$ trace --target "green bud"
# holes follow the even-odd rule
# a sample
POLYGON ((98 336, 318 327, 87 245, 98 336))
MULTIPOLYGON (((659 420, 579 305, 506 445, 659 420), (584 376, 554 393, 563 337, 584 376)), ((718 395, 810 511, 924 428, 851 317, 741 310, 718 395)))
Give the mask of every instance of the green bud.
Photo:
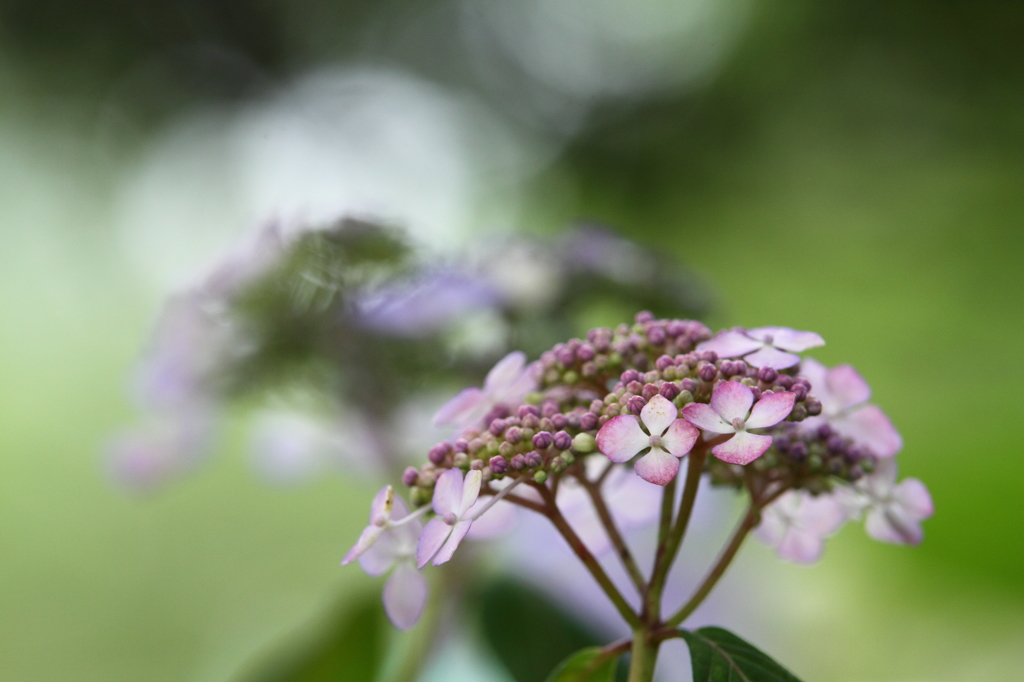
POLYGON ((546 481, 548 476, 545 471, 541 470, 534 473, 534 481, 538 484, 544 484, 546 481))
POLYGON ((574 437, 572 444, 572 449, 582 454, 592 453, 596 448, 596 442, 594 436, 587 433, 581 433, 574 437))
POLYGON ((539 405, 544 398, 544 394, 541 392, 533 392, 526 395, 524 401, 526 404, 539 405))
POLYGON ((411 504, 415 507, 419 507, 431 502, 432 498, 432 492, 428 489, 420 487, 414 487, 410 489, 410 498, 411 504))
POLYGON ((791 421, 801 421, 807 417, 807 412, 806 407, 801 403, 797 403, 793 408, 788 418, 791 421))
POLYGON ((611 405, 617 402, 617 398, 611 392, 604 397, 603 401, 605 405, 611 405))
POLYGON ((579 381, 579 374, 573 370, 569 370, 562 375, 562 379, 564 383, 569 384, 574 384, 579 381))
POLYGON ((470 461, 469 456, 465 453, 457 453, 454 455, 453 462, 454 466, 461 469, 465 469, 469 467, 470 461))
POLYGON ((691 392, 686 390, 682 390, 676 397, 673 402, 676 406, 681 408, 686 405, 694 402, 694 398, 691 392))
POLYGON ((757 384, 757 379, 749 377, 745 377, 740 380, 740 383, 748 387, 755 387, 757 384))
POLYGON ((608 366, 616 366, 622 364, 622 358, 620 354, 616 352, 613 352, 608 355, 608 366))
POLYGON ((567 466, 573 464, 576 458, 571 452, 567 451, 560 456, 567 466))
POLYGON ((515 447, 509 442, 505 441, 500 444, 498 448, 498 453, 503 457, 507 459, 515 454, 515 447))
POLYGON ((811 470, 817 470, 822 467, 823 461, 820 455, 814 454, 808 457, 807 463, 811 470))
POLYGON ((492 439, 487 442, 486 448, 485 448, 489 456, 493 456, 499 454, 499 444, 497 440, 492 439))

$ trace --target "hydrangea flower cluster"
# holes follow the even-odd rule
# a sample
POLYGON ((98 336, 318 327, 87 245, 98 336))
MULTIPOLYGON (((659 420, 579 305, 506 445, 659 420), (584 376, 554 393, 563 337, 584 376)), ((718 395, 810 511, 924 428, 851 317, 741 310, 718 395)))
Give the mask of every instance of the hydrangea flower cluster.
MULTIPOLYGON (((901 443, 897 431, 877 406, 867 404, 870 392, 860 375, 846 365, 830 370, 795 354, 825 342, 817 334, 778 327, 728 330, 716 336, 699 321, 657 319, 645 311, 630 325, 591 330, 585 338, 558 344, 531 364, 517 352, 500 361, 481 389, 466 389, 441 410, 438 420, 458 427, 452 437, 431 447, 424 465, 408 468, 402 477, 416 511, 397 521, 379 511, 352 552, 365 551, 367 540, 385 536, 392 523, 402 527, 430 516, 415 545, 416 567, 449 562, 474 522, 501 500, 543 515, 552 522, 637 634, 632 643, 635 667, 656 634, 681 623, 709 593, 751 530, 787 560, 808 563, 821 556, 824 540, 848 520, 865 517, 869 535, 889 543, 916 544, 922 540, 920 524, 933 513, 927 489, 914 478, 897 483, 894 456, 901 443), (705 474, 714 485, 735 488, 749 496, 749 509, 719 559, 691 600, 672 616, 661 615, 661 592, 686 530, 699 482, 705 474), (649 484, 650 495, 663 488, 658 551, 650 577, 642 574, 615 520, 612 497, 602 490, 612 471, 631 471, 649 484), (639 598, 639 608, 627 600, 577 533, 572 511, 557 494, 562 483, 587 492, 639 598), (675 510, 675 487, 684 461, 687 469, 681 503, 675 510)), ((395 625, 408 628, 410 607, 387 604, 395 625)))

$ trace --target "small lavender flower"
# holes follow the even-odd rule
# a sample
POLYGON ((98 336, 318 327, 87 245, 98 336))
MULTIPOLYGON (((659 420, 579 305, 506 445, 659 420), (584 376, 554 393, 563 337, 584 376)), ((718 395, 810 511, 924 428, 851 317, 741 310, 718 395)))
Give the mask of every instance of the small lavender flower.
POLYGON ((780 558, 803 564, 815 563, 822 554, 825 539, 839 530, 847 519, 847 513, 842 504, 830 495, 820 495, 816 497, 802 490, 789 490, 763 510, 761 522, 754 532, 761 541, 775 549, 780 558))
POLYGON ((392 485, 387 485, 376 494, 371 504, 369 523, 361 533, 356 543, 343 558, 341 565, 346 565, 355 560, 372 547, 381 536, 390 523, 396 499, 392 485))
POLYGON ((749 364, 755 367, 770 367, 778 370, 796 366, 800 361, 800 356, 793 354, 826 344, 821 336, 813 332, 798 331, 783 327, 762 327, 748 330, 731 330, 723 332, 714 338, 699 344, 696 349, 704 351, 713 351, 722 358, 742 357, 749 364))
POLYGON ((684 419, 679 418, 679 411, 674 404, 659 394, 654 396, 640 411, 640 421, 634 415, 620 415, 606 422, 597 435, 597 448, 613 462, 625 462, 643 451, 648 450, 634 465, 635 473, 648 482, 663 486, 674 480, 679 468, 679 459, 691 450, 699 434, 698 430, 684 419))
POLYGON ((483 388, 470 387, 463 390, 446 403, 435 416, 434 424, 440 426, 454 426, 459 431, 478 425, 481 421, 494 407, 499 405, 514 406, 522 402, 526 395, 537 388, 534 365, 526 365, 526 355, 518 351, 508 354, 492 368, 486 377, 483 388))
POLYGON ((861 479, 851 488, 845 488, 842 500, 855 518, 866 512, 865 528, 869 536, 880 541, 896 544, 918 545, 924 537, 921 522, 933 516, 934 507, 931 497, 925 485, 919 479, 907 478, 896 484, 897 466, 894 459, 881 460, 873 473, 861 479))
POLYGON ((812 394, 821 402, 822 415, 805 420, 804 426, 810 429, 817 428, 826 423, 838 433, 870 449, 873 454, 881 458, 891 458, 902 449, 902 438, 885 413, 878 407, 867 402, 871 395, 871 389, 858 372, 850 365, 840 365, 829 369, 812 358, 807 358, 801 363, 800 374, 810 381, 812 394))
POLYGON ((735 434, 729 440, 712 448, 712 455, 728 463, 744 465, 760 457, 772 444, 772 436, 752 434, 748 430, 773 426, 783 420, 793 409, 795 398, 793 393, 787 392, 765 395, 754 405, 754 395, 750 388, 740 383, 731 381, 720 384, 713 393, 709 404, 693 403, 684 406, 682 413, 684 418, 704 431, 717 434, 735 434))
POLYGON ((481 471, 471 470, 464 476, 460 469, 448 469, 438 477, 433 496, 432 507, 437 516, 428 522, 419 538, 416 551, 416 561, 419 568, 423 567, 432 559, 435 566, 445 563, 450 559, 472 525, 473 520, 468 513, 478 497, 481 484, 481 471))

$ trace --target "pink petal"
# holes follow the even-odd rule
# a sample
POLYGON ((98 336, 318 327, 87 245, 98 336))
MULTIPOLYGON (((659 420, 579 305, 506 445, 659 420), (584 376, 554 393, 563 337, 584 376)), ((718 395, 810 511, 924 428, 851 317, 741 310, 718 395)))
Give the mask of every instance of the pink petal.
POLYGON ((501 403, 507 405, 516 405, 521 404, 527 395, 537 389, 538 382, 533 373, 529 367, 518 376, 495 391, 491 394, 491 398, 494 403, 501 403))
POLYGON ((720 460, 733 464, 745 465, 763 455, 772 444, 772 436, 756 435, 743 431, 738 433, 724 443, 716 446, 712 449, 712 454, 720 460))
POLYGON ((791 392, 782 392, 764 396, 754 405, 749 418, 745 421, 747 428, 764 428, 775 425, 787 417, 791 412, 795 402, 795 394, 791 392))
POLYGON ((699 430, 689 422, 683 419, 675 419, 661 438, 661 447, 676 457, 682 457, 691 450, 699 435, 699 430))
POLYGON ((679 410, 672 402, 660 395, 656 395, 642 408, 640 417, 643 423, 652 435, 662 435, 679 416, 679 410))
POLYGON ((840 435, 850 438, 860 445, 867 447, 877 456, 881 458, 891 458, 902 449, 902 438, 889 419, 879 407, 869 404, 849 414, 834 418, 829 421, 831 425, 840 435))
POLYGON ((635 473, 646 481, 661 486, 665 486, 675 478, 679 469, 679 459, 659 447, 653 447, 647 454, 637 460, 634 466, 635 473))
POLYGON ((385 584, 383 595, 383 600, 385 611, 390 621, 399 629, 406 630, 415 625, 421 617, 427 601, 428 587, 426 580, 411 563, 404 561, 398 564, 385 584))
POLYGON ((425 526, 420 536, 416 549, 416 561, 418 569, 424 567, 436 554, 451 533, 452 527, 448 525, 440 518, 433 518, 425 526))
POLYGON ((735 429, 721 418, 717 412, 708 405, 701 403, 691 403, 682 408, 682 415, 684 419, 707 432, 722 434, 729 433, 734 433, 735 429))
POLYGON ((433 494, 432 505, 434 512, 439 516, 443 516, 449 513, 457 513, 463 496, 463 475, 460 469, 454 468, 445 471, 438 477, 433 494))
POLYGON ((473 523, 471 520, 464 520, 455 524, 450 535, 444 544, 434 557, 433 562, 434 567, 440 565, 450 560, 462 540, 469 531, 473 523))
POLYGON ((807 532, 815 534, 823 538, 831 535, 844 525, 848 518, 845 507, 831 495, 823 494, 816 497, 808 496, 804 499, 799 518, 801 528, 807 532))
POLYGON ((807 331, 799 331, 784 327, 763 327, 747 331, 751 337, 764 341, 771 337, 771 344, 778 348, 795 352, 801 352, 811 348, 826 345, 821 336, 816 333, 807 331))
POLYGON ((434 417, 433 422, 435 426, 458 425, 466 424, 480 409, 485 400, 485 396, 479 388, 469 387, 461 391, 441 407, 434 417))
POLYGON ((761 521, 754 531, 755 536, 763 543, 773 548, 777 548, 782 541, 789 526, 787 519, 775 509, 775 504, 773 504, 763 510, 761 521))
POLYGON ((392 514, 395 498, 392 485, 387 485, 378 492, 372 500, 369 520, 372 525, 378 518, 385 519, 390 519, 392 514))
POLYGON ((359 557, 373 545, 384 531, 383 527, 372 523, 364 528, 359 537, 356 544, 352 547, 342 560, 341 565, 347 565, 359 557))
POLYGON ((462 490, 461 500, 456 511, 457 516, 461 518, 476 501, 478 497, 482 479, 482 471, 472 470, 466 474, 462 490))
POLYGON ((753 393, 747 386, 735 381, 721 383, 714 391, 710 401, 711 408, 721 416, 724 421, 731 424, 735 418, 746 419, 753 403, 753 393))
POLYGON ((919 520, 907 514, 898 505, 887 505, 882 507, 869 509, 865 522, 865 528, 869 536, 880 541, 896 544, 918 545, 923 539, 923 532, 919 520))
POLYGON ((816 534, 796 529, 790 528, 778 546, 777 553, 780 558, 802 564, 810 564, 816 562, 820 557, 823 551, 824 545, 823 539, 816 534))
POLYGON ((893 490, 893 500, 911 517, 924 520, 931 517, 934 512, 934 505, 929 492, 924 484, 919 479, 909 478, 900 482, 893 490))
POLYGON ((868 401, 871 395, 871 389, 858 372, 851 365, 845 364, 834 367, 828 371, 825 379, 829 391, 835 399, 838 409, 843 410, 859 405, 868 401))
POLYGON ((490 370, 485 379, 484 386, 487 391, 493 391, 502 387, 514 380, 526 364, 526 354, 520 351, 513 351, 507 355, 501 360, 490 370))
POLYGON ((725 358, 742 356, 761 348, 764 344, 738 331, 726 331, 721 333, 714 338, 699 344, 696 350, 708 350, 716 352, 719 356, 725 358))
POLYGON ((643 449, 649 446, 649 437, 642 430, 636 417, 629 415, 619 415, 609 420, 597 433, 596 442, 599 450, 614 462, 626 462, 643 449))
POLYGON ((744 357, 744 360, 749 364, 755 367, 771 367, 778 370, 785 369, 795 366, 800 363, 800 357, 791 353, 780 350, 773 347, 765 347, 760 350, 744 357))
POLYGON ((831 394, 827 384, 827 379, 828 369, 820 362, 810 357, 806 357, 801 360, 800 367, 799 376, 807 379, 811 384, 810 393, 820 400, 824 405, 828 405, 831 400, 831 394))
POLYGON ((364 572, 371 576, 381 575, 388 571, 395 563, 399 556, 398 544, 391 531, 385 531, 374 545, 359 557, 359 563, 364 572))

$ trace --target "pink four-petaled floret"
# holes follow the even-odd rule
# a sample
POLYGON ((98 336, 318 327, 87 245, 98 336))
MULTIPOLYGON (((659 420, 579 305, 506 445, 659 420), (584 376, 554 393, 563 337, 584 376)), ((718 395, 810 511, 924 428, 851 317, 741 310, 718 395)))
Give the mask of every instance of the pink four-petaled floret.
POLYGON ((807 331, 799 331, 783 327, 762 327, 748 330, 731 330, 720 333, 715 337, 698 345, 696 350, 713 351, 722 358, 742 357, 749 364, 755 367, 771 367, 778 370, 795 366, 800 362, 800 358, 796 353, 826 344, 821 336, 816 333, 807 331))
POLYGON ((687 420, 704 431, 717 434, 735 434, 730 439, 712 448, 712 455, 728 463, 745 465, 761 456, 772 444, 772 436, 749 433, 749 429, 766 428, 777 424, 789 415, 795 403, 795 396, 792 392, 766 393, 755 405, 753 392, 743 384, 731 381, 722 383, 713 391, 710 404, 692 403, 683 408, 682 415, 687 420))
POLYGON ((608 421, 597 433, 596 439, 599 450, 614 462, 625 462, 644 450, 650 448, 634 465, 635 472, 646 481, 663 486, 674 480, 679 468, 679 459, 690 451, 699 434, 698 430, 686 420, 679 418, 678 408, 670 401, 660 395, 656 395, 642 408, 639 421, 634 415, 619 415, 608 421), (641 429, 641 421, 648 431, 641 429))
POLYGON ((758 538, 776 550, 779 557, 796 563, 809 564, 818 560, 823 550, 825 539, 836 532, 847 521, 847 514, 842 505, 830 495, 813 496, 802 490, 789 490, 763 510, 761 522, 754 532, 758 538))
POLYGON ((435 566, 442 564, 450 560, 461 541, 469 531, 474 519, 469 512, 478 498, 482 479, 481 471, 470 470, 464 477, 460 469, 448 469, 438 477, 433 496, 432 505, 437 516, 428 522, 419 538, 416 551, 416 559, 418 567, 422 568, 432 559, 435 566))
POLYGON ((460 431, 477 425, 494 406, 501 404, 513 406, 521 403, 527 394, 536 389, 537 383, 533 364, 527 365, 525 354, 517 350, 507 355, 494 366, 486 376, 483 388, 472 387, 464 389, 441 407, 433 419, 436 426, 453 426, 460 431))

